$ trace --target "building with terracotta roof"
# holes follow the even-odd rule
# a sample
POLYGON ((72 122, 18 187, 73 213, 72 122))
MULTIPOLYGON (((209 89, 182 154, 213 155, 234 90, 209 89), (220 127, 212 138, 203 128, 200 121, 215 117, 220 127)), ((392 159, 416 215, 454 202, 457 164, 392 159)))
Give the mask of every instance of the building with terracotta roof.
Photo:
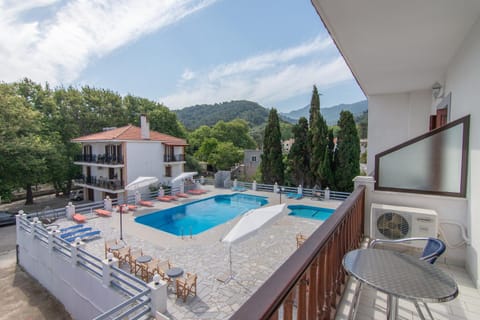
POLYGON ((145 116, 141 115, 141 127, 130 125, 118 128, 113 128, 97 133, 72 139, 73 142, 82 143, 82 154, 78 155, 74 163, 82 166, 82 178, 75 181, 75 185, 83 187, 86 200, 98 201, 106 197, 115 198, 127 196, 125 186, 140 176, 153 176, 158 178, 161 183, 168 183, 171 178, 183 173, 185 161, 185 148, 187 144, 185 140, 165 134, 149 130, 149 124, 145 116))

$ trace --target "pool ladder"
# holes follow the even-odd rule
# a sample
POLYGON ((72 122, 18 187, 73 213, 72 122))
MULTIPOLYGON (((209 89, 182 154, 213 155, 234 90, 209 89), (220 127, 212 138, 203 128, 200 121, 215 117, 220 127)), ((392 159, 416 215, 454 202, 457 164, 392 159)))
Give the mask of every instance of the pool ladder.
MULTIPOLYGON (((185 228, 181 227, 181 238, 183 241, 184 237, 184 229, 185 228)), ((189 227, 190 233, 190 239, 193 239, 192 230, 192 226, 189 227)))

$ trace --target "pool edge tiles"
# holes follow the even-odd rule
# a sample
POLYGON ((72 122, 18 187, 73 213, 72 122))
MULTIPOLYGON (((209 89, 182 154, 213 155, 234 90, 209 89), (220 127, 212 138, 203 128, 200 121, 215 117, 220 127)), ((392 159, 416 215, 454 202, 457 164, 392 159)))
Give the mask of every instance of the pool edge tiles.
POLYGON ((241 193, 235 193, 231 194, 220 194, 167 208, 134 218, 135 222, 175 236, 192 235, 198 235, 217 226, 221 225, 250 210, 261 207, 269 203, 267 197, 260 196, 241 193))
POLYGON ((320 207, 304 205, 289 205, 288 207, 291 211, 289 214, 289 216, 324 221, 328 219, 335 211, 335 209, 320 207))

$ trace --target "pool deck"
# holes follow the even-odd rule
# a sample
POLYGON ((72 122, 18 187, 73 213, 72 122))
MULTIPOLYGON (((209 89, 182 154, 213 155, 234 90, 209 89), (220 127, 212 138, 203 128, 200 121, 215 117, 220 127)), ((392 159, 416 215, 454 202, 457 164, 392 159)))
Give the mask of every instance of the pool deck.
MULTIPOLYGON (((122 214, 123 239, 131 248, 142 248, 144 253, 163 260, 167 259, 176 266, 198 275, 196 297, 189 296, 185 304, 182 299, 177 299, 172 287, 168 291, 167 311, 166 315, 172 319, 225 319, 230 317, 251 295, 296 249, 296 234, 300 232, 309 236, 323 221, 289 216, 285 216, 248 239, 232 246, 233 279, 225 283, 216 279, 228 277, 229 273, 228 249, 220 240, 226 235, 240 217, 206 231, 198 235, 181 237, 172 235, 135 222, 136 217, 183 203, 213 196, 217 194, 228 194, 235 193, 227 189, 216 189, 206 185, 207 194, 194 196, 169 203, 154 201, 155 206, 151 208, 139 207, 134 213, 122 214)), ((95 217, 88 220, 87 224, 102 231, 102 238, 88 242, 86 248, 89 252, 103 258, 104 254, 104 239, 119 239, 120 231, 120 218, 118 213, 114 213, 112 217, 95 217)), ((288 198, 282 194, 282 203, 308 205, 336 209, 342 202, 333 200, 325 201, 313 200, 308 197, 298 200, 288 198)), ((268 197, 268 206, 281 203, 279 194, 255 191, 246 191, 245 194, 268 197)), ((62 227, 72 225, 74 222, 63 219, 56 222, 62 227)))

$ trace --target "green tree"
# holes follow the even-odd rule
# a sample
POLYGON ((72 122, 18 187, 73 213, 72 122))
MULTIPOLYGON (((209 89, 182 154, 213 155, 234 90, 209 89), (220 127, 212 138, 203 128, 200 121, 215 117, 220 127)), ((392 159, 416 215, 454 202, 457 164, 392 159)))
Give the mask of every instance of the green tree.
POLYGON ((35 99, 31 99, 30 92, 19 90, 17 85, 11 85, 0 83, 0 134, 0 181, 13 188, 22 187, 26 190, 27 194, 26 204, 33 204, 33 198, 32 186, 49 181, 49 172, 47 157, 56 152, 54 145, 42 131, 43 116, 40 112, 34 109, 31 105, 36 103, 35 99))
POLYGON ((203 161, 209 161, 209 158, 211 154, 215 152, 219 144, 218 140, 214 138, 206 138, 203 142, 199 149, 195 153, 195 157, 200 160, 203 161))
POLYGON ((264 136, 262 161, 260 165, 263 182, 272 184, 276 182, 280 184, 284 184, 284 169, 282 153, 281 136, 278 114, 276 109, 272 108, 270 112, 264 136))
POLYGON ((156 131, 167 134, 177 137, 184 138, 186 137, 186 131, 177 119, 176 114, 172 112, 167 108, 158 104, 155 110, 150 111, 147 115, 148 120, 150 125, 150 129, 156 131))
POLYGON ((203 143, 205 139, 213 137, 212 130, 211 128, 205 125, 198 127, 195 131, 194 131, 189 134, 187 140, 189 144, 187 148, 187 152, 190 154, 195 154, 199 149, 203 143))
POLYGON ((237 163, 243 158, 243 154, 242 149, 238 148, 231 142, 219 142, 215 150, 210 154, 208 158, 208 162, 218 170, 230 170, 232 166, 233 166, 237 163))
POLYGON ((338 149, 337 154, 338 160, 338 164, 335 171, 335 180, 338 191, 344 191, 349 192, 353 191, 354 184, 352 179, 359 175, 360 171, 359 162, 360 152, 360 143, 353 115, 348 111, 342 111, 338 122, 339 130, 337 143, 338 149))
POLYGON ((309 137, 310 163, 309 178, 310 176, 309 182, 310 186, 323 183, 323 178, 321 174, 322 170, 322 165, 326 148, 328 131, 328 127, 325 120, 320 112, 320 96, 315 85, 313 89, 310 108, 309 137))
POLYGON ((215 124, 212 129, 212 136, 219 141, 224 142, 232 142, 234 146, 238 148, 245 149, 253 149, 256 147, 256 143, 249 134, 249 129, 248 124, 245 120, 239 119, 235 119, 229 122, 220 121, 215 124))
POLYGON ((294 142, 292 146, 288 155, 288 166, 292 181, 296 185, 300 184, 305 186, 306 176, 309 170, 309 159, 308 136, 308 123, 306 117, 301 117, 296 125, 292 129, 294 137, 294 142))
POLYGON ((328 141, 324 158, 322 165, 322 176, 324 180, 324 187, 328 187, 332 190, 336 190, 335 180, 336 160, 337 160, 333 129, 329 129, 328 136, 328 141))

